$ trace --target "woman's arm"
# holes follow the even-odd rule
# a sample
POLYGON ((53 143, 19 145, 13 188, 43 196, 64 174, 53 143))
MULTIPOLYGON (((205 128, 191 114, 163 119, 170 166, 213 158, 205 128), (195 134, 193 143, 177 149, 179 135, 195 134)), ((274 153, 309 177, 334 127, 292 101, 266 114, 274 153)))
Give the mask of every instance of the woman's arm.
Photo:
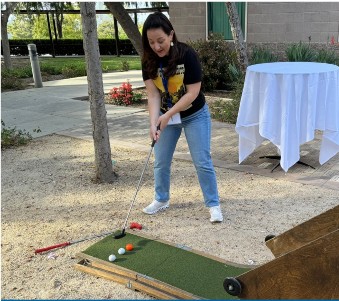
POLYGON ((150 118, 150 133, 151 139, 156 140, 159 138, 159 132, 157 132, 157 127, 159 124, 158 120, 159 118, 160 107, 161 97, 159 92, 152 79, 149 79, 145 81, 146 90, 148 98, 149 120, 150 118))
POLYGON ((162 123, 161 124, 161 129, 162 129, 167 126, 168 123, 171 117, 177 113, 178 113, 187 109, 191 104, 198 96, 200 91, 201 86, 201 82, 196 82, 198 83, 191 84, 186 86, 187 91, 173 107, 164 114, 159 117, 158 120, 158 124, 162 123))

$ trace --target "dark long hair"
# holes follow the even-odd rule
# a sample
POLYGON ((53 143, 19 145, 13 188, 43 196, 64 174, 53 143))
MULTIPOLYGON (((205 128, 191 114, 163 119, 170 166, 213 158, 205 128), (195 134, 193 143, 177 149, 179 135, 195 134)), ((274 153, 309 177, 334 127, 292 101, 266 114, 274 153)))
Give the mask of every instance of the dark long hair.
POLYGON ((159 12, 154 13, 149 15, 145 21, 142 32, 142 39, 143 51, 142 62, 144 70, 146 71, 149 77, 153 79, 157 76, 157 72, 159 65, 160 58, 158 56, 151 48, 147 37, 147 31, 150 29, 156 29, 160 28, 168 35, 170 35, 173 29, 173 39, 172 41, 174 45, 170 47, 168 65, 164 74, 167 77, 173 76, 176 71, 177 61, 180 59, 183 47, 181 47, 183 43, 179 43, 171 23, 167 17, 163 13, 159 12))

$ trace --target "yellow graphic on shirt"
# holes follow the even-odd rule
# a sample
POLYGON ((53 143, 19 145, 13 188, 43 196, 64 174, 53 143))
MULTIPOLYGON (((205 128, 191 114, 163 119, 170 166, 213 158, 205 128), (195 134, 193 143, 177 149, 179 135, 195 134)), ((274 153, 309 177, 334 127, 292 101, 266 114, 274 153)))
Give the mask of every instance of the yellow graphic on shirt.
MULTIPOLYGON (((168 90, 170 97, 170 106, 172 106, 179 101, 181 97, 185 94, 186 90, 183 82, 185 69, 183 63, 182 65, 178 65, 177 68, 176 74, 168 79, 168 90)), ((158 71, 158 76, 153 80, 160 93, 161 97, 161 109, 167 111, 168 109, 168 99, 163 82, 161 75, 160 67, 158 71)))

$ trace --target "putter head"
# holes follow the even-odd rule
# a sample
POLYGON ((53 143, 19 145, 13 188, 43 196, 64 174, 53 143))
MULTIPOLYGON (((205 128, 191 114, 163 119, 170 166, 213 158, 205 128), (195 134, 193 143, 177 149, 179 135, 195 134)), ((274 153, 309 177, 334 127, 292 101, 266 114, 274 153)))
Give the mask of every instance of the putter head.
POLYGON ((125 230, 124 228, 121 232, 120 234, 119 232, 114 235, 115 240, 116 239, 119 239, 125 236, 126 236, 125 230))

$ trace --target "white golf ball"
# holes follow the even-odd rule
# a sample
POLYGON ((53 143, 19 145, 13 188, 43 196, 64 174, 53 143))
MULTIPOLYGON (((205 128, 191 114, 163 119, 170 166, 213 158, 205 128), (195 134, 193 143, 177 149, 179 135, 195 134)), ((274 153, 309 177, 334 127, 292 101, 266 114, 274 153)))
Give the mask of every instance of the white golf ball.
POLYGON ((113 254, 111 254, 108 259, 109 259, 110 262, 112 262, 116 260, 116 256, 113 254))
POLYGON ((119 248, 118 252, 120 255, 125 254, 125 249, 123 248, 119 248))
POLYGON ((125 254, 126 250, 124 248, 120 248, 118 251, 118 252, 120 255, 125 254))

